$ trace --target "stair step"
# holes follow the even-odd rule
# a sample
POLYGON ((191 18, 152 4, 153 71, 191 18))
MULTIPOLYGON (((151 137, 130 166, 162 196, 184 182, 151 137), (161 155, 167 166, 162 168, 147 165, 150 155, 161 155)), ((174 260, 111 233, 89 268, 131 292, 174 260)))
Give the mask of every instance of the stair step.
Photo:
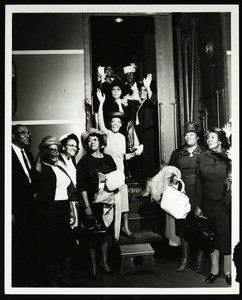
POLYGON ((135 244, 144 243, 148 242, 159 241, 163 240, 163 237, 160 235, 152 231, 142 231, 138 232, 133 232, 135 236, 135 238, 134 239, 125 237, 121 235, 119 240, 118 243, 118 244, 122 245, 123 244, 135 244))
POLYGON ((129 227, 132 232, 146 231, 158 231, 158 223, 157 218, 153 216, 149 216, 141 217, 139 215, 130 213, 129 220, 129 227))
POLYGON ((140 215, 139 213, 131 212, 129 214, 129 219, 130 221, 135 220, 141 220, 148 219, 152 219, 156 218, 154 214, 150 215, 140 215))
POLYGON ((129 209, 130 213, 136 213, 140 215, 141 216, 147 216, 154 215, 154 209, 153 204, 149 201, 145 200, 142 200, 138 201, 130 201, 129 204, 129 209))

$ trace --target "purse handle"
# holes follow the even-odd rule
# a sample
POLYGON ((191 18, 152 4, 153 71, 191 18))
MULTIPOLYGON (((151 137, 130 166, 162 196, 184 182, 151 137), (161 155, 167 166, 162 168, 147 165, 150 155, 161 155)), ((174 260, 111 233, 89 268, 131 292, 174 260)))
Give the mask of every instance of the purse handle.
POLYGON ((183 181, 181 180, 183 179, 179 179, 180 183, 181 181, 182 186, 180 192, 185 193, 183 194, 187 194, 185 192, 185 185, 183 181))

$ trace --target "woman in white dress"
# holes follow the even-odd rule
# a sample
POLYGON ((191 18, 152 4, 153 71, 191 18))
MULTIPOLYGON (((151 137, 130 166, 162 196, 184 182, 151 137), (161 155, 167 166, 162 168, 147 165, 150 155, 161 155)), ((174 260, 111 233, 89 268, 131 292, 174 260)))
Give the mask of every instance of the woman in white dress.
MULTIPOLYGON (((125 136, 121 133, 119 131, 122 126, 122 121, 124 120, 125 114, 122 112, 110 112, 110 129, 106 128, 104 121, 103 114, 103 106, 105 99, 105 94, 104 96, 99 88, 97 91, 97 98, 99 99, 98 122, 100 129, 106 133, 107 137, 107 145, 104 149, 104 153, 108 154, 112 156, 117 166, 117 169, 124 172, 124 159, 128 160, 137 155, 141 154, 139 150, 126 154, 126 141, 125 136)), ((134 238, 134 234, 130 230, 128 224, 129 201, 128 196, 128 189, 126 184, 125 187, 120 191, 122 195, 122 221, 121 234, 125 236, 130 238, 134 238)), ((121 100, 120 99, 122 91, 118 86, 112 89, 112 96, 116 99, 116 102, 121 100)))
MULTIPOLYGON (((76 162, 75 158, 79 150, 79 140, 77 136, 73 133, 70 133, 72 134, 62 136, 60 139, 61 145, 61 151, 59 157, 59 159, 63 164, 75 187, 76 187, 76 162)), ((77 227, 78 225, 78 201, 74 201, 72 202, 75 213, 75 222, 76 223, 72 224, 72 228, 77 227)))

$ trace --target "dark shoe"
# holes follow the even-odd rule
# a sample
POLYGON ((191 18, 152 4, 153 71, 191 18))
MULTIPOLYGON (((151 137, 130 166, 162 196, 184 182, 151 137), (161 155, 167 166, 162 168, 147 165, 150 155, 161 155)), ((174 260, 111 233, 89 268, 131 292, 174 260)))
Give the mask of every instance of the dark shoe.
POLYGON ((70 280, 66 280, 62 279, 61 284, 61 286, 66 287, 74 287, 75 285, 75 283, 74 282, 70 280))
POLYGON ((184 272, 186 269, 189 263, 189 261, 183 261, 185 262, 180 262, 180 263, 177 269, 176 268, 176 272, 184 272))
POLYGON ((97 277, 97 274, 92 274, 90 273, 88 274, 90 279, 93 281, 95 281, 97 277))
POLYGON ((214 282, 215 282, 216 279, 220 276, 220 272, 216 275, 215 275, 212 273, 209 274, 205 281, 206 283, 210 284, 214 282))
POLYGON ((104 265, 100 260, 100 265, 102 269, 103 272, 108 275, 113 275, 113 272, 110 270, 105 269, 104 265))
POLYGON ((135 237, 133 233, 129 234, 128 235, 125 231, 121 229, 121 235, 125 236, 125 237, 134 239, 135 237))
POLYGON ((115 274, 111 271, 113 270, 106 270, 102 262, 100 260, 100 265, 103 272, 108 275, 113 275, 115 274))
POLYGON ((227 275, 225 275, 225 279, 227 284, 230 285, 231 285, 231 275, 229 274, 227 275))
POLYGON ((199 274, 203 272, 204 268, 204 264, 202 265, 196 265, 195 270, 195 272, 199 274))

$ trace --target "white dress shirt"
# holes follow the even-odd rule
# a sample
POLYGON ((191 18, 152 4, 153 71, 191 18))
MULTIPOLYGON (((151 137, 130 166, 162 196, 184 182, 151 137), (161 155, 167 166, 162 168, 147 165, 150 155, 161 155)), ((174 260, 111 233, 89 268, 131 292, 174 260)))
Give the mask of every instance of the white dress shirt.
POLYGON ((21 150, 23 150, 24 154, 28 164, 30 170, 31 168, 32 167, 28 158, 23 148, 21 148, 12 143, 13 150, 14 150, 18 158, 25 173, 28 178, 28 179, 31 184, 31 180, 29 172, 26 166, 22 155, 21 150))

